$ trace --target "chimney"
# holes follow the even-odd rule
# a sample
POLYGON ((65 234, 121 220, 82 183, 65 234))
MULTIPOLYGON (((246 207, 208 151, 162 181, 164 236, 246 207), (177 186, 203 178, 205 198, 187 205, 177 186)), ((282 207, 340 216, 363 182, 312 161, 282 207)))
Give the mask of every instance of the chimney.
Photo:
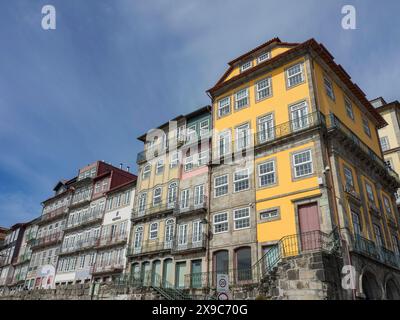
POLYGON ((120 169, 124 168, 123 167, 123 163, 120 163, 120 169))
POLYGON ((126 172, 130 172, 130 166, 127 166, 126 170, 128 171, 126 172))

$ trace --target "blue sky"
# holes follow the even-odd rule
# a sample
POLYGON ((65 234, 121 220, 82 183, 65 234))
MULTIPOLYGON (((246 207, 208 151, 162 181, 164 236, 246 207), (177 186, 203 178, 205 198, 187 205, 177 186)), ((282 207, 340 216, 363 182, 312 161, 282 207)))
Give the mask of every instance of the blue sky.
POLYGON ((205 90, 211 87, 225 70, 227 62, 271 38, 278 36, 284 41, 301 42, 312 37, 324 44, 371 99, 379 95, 389 100, 399 99, 399 68, 400 38, 399 1, 343 1, 281 0, 277 1, 211 0, 148 0, 144 1, 124 0, 9 0, 0 2, 2 17, 0 21, 0 166, 0 225, 9 226, 17 222, 29 220, 40 215, 40 202, 50 196, 52 188, 58 180, 75 176, 78 168, 97 160, 105 160, 117 165, 121 162, 136 170, 135 158, 142 146, 135 137, 173 117, 209 103, 205 90), (41 7, 47 4, 53 4, 57 11, 57 30, 45 31, 41 28, 41 7), (344 4, 353 4, 357 11, 357 30, 345 30, 341 28, 341 9, 344 4))

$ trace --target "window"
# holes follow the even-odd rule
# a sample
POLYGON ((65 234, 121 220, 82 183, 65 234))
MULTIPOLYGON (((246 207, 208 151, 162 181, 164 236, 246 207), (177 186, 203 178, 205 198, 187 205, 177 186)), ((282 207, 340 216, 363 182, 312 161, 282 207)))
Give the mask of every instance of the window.
POLYGON ((346 187, 349 187, 354 188, 354 183, 352 170, 346 166, 344 166, 343 169, 344 169, 344 173, 345 179, 346 187))
POLYGON ((346 111, 347 116, 353 120, 355 119, 353 110, 352 105, 352 104, 349 99, 345 98, 345 100, 344 98, 346 111))
POLYGON ((214 181, 215 197, 217 197, 225 195, 228 193, 228 175, 224 175, 215 178, 214 181))
POLYGON ((209 119, 205 119, 207 120, 202 120, 199 125, 200 131, 200 136, 206 136, 209 132, 209 119))
POLYGON ((174 235, 174 220, 172 219, 170 219, 166 221, 165 236, 165 242, 169 243, 173 241, 174 235))
POLYGON ((272 113, 267 115, 266 115, 258 119, 258 141, 261 143, 265 142, 274 138, 274 117, 272 113))
POLYGON ((192 242, 194 243, 203 241, 202 240, 202 224, 200 220, 196 221, 194 221, 192 225, 193 234, 192 235, 192 242))
POLYGON ((271 96, 272 92, 272 82, 271 77, 269 77, 260 81, 256 84, 256 100, 259 101, 271 96))
POLYGON ((221 99, 218 103, 218 116, 221 117, 226 115, 230 113, 230 97, 225 97, 227 98, 221 99))
POLYGON ((141 195, 140 193, 138 204, 138 211, 139 215, 143 215, 145 211, 146 207, 147 195, 147 193, 142 193, 141 195))
POLYGON ((251 253, 251 249, 248 247, 244 248, 241 248, 237 250, 236 251, 236 255, 237 281, 244 281, 251 280, 252 278, 252 270, 251 253))
POLYGON ((277 209, 271 209, 267 210, 260 212, 260 219, 263 220, 274 220, 278 218, 279 218, 279 210, 277 209))
POLYGON ((217 274, 229 274, 229 254, 227 250, 223 250, 215 253, 214 254, 214 263, 215 261, 214 272, 217 274))
POLYGON ((242 64, 240 68, 241 72, 243 72, 251 68, 252 66, 252 61, 250 61, 252 60, 248 61, 242 64))
POLYGON ((142 177, 142 179, 148 179, 146 178, 150 177, 151 169, 151 165, 149 164, 145 166, 143 170, 142 177))
POLYGON ((156 167, 156 174, 161 174, 164 170, 164 161, 163 159, 159 159, 157 162, 156 167))
POLYGON ((272 185, 276 183, 275 161, 273 160, 263 163, 258 166, 259 178, 259 186, 262 187, 268 186, 272 185))
POLYGON ((249 170, 247 169, 243 169, 245 170, 240 170, 234 173, 234 192, 237 192, 249 189, 249 170))
POLYGON ((371 133, 369 125, 369 123, 368 119, 364 118, 363 117, 362 121, 364 132, 370 137, 371 137, 371 133))
POLYGON ((171 154, 170 159, 170 168, 173 168, 177 166, 179 162, 179 152, 175 152, 171 154))
POLYGON ((385 136, 380 138, 380 142, 382 149, 382 151, 386 151, 390 149, 388 138, 389 137, 385 136))
POLYGON ((238 230, 248 228, 250 227, 250 208, 240 208, 242 209, 237 209, 233 211, 234 217, 234 230, 238 230))
POLYGON ((292 128, 293 131, 301 130, 302 129, 308 127, 309 123, 308 118, 308 109, 307 104, 304 100, 303 102, 297 104, 290 107, 290 113, 292 128))
POLYGON ((261 54, 260 54, 257 59, 257 62, 258 64, 269 59, 270 59, 270 52, 265 52, 261 54))
POLYGON ((387 159, 385 160, 384 160, 386 167, 390 169, 393 169, 392 163, 391 159, 387 159))
POLYGON ((352 214, 352 218, 354 233, 356 235, 361 235, 362 228, 361 227, 360 219, 359 214, 355 212, 352 209, 351 214, 352 214))
POLYGON ((168 188, 168 195, 167 199, 168 205, 169 207, 173 207, 175 204, 177 196, 177 183, 173 182, 175 183, 171 183, 168 188))
POLYGON ((331 80, 326 77, 324 77, 324 85, 326 93, 332 100, 335 100, 334 89, 333 90, 333 85, 331 81, 331 80))
POLYGON ((296 179, 297 178, 307 176, 312 174, 313 172, 312 159, 311 150, 306 150, 308 151, 305 151, 293 154, 294 175, 296 179))
POLYGON ((244 88, 246 89, 239 90, 235 95, 235 109, 237 110, 242 108, 248 105, 249 103, 249 92, 248 88, 244 88))
POLYGON ((158 236, 158 222, 157 222, 150 224, 149 235, 149 239, 152 240, 156 239, 158 236))
POLYGON ((189 207, 190 189, 186 189, 181 191, 181 203, 180 205, 181 209, 187 209, 189 207))
POLYGON ((101 186, 100 182, 97 182, 95 185, 95 193, 99 193, 100 191, 100 186, 101 186))
POLYGON ((154 189, 153 198, 153 206, 157 206, 157 205, 161 204, 161 195, 162 191, 161 187, 157 187, 159 188, 154 189))
POLYGON ((390 216, 392 215, 391 205, 390 204, 390 200, 385 196, 383 196, 383 200, 385 209, 387 214, 390 216))
POLYGON ((244 150, 248 148, 250 144, 250 128, 249 124, 245 124, 236 128, 236 147, 238 151, 244 150))
POLYGON ((195 187, 194 194, 194 205, 197 206, 202 205, 204 202, 204 185, 199 185, 195 187))
POLYGON ((188 236, 187 238, 188 225, 186 224, 182 224, 178 226, 178 245, 185 245, 187 244, 188 236))
POLYGON ((381 230, 380 226, 376 224, 373 224, 374 231, 376 240, 376 244, 380 247, 383 247, 383 241, 382 237, 381 230))
POLYGON ((368 183, 366 181, 365 185, 368 199, 371 203, 374 203, 375 201, 374 195, 373 193, 372 186, 368 183))
POLYGON ((127 190, 124 195, 124 205, 128 205, 130 203, 131 191, 129 190, 127 190))
POLYGON ((194 157, 192 156, 186 156, 184 166, 185 171, 189 171, 193 169, 194 165, 194 157))
POLYGON ((140 227, 137 227, 135 232, 134 239, 134 249, 136 250, 142 246, 143 232, 143 227, 139 226, 140 227))
POLYGON ((396 235, 392 235, 392 238, 393 250, 396 256, 399 256, 400 252, 400 246, 398 237, 396 235))
POLYGON ((304 82, 303 65, 302 63, 299 63, 286 70, 287 82, 287 87, 290 88, 294 86, 303 82, 304 82))
POLYGON ((209 150, 205 150, 205 151, 200 152, 198 158, 198 165, 200 166, 205 165, 207 164, 209 159, 208 160, 209 156, 209 150))
POLYGON ((196 139, 196 125, 192 125, 187 128, 187 139, 188 141, 192 141, 196 139))
POLYGON ((218 140, 219 142, 219 155, 220 157, 230 153, 230 145, 231 135, 230 131, 226 131, 224 132, 219 134, 218 140))
POLYGON ((228 231, 228 213, 224 212, 226 213, 223 213, 215 214, 213 218, 214 230, 214 234, 226 232, 228 231))

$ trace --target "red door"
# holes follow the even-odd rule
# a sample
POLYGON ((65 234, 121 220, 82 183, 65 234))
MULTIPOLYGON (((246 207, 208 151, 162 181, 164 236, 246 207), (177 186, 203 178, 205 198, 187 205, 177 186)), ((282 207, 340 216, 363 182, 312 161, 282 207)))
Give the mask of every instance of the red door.
POLYGON ((317 202, 309 204, 298 206, 298 212, 300 231, 301 246, 300 250, 304 251, 308 251, 318 249, 321 247, 320 228, 318 208, 317 202))

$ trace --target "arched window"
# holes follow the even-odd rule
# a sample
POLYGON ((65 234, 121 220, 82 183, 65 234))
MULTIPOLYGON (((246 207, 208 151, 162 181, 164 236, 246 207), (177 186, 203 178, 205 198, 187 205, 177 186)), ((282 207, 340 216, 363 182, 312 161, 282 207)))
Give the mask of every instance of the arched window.
POLYGON ((170 184, 168 188, 168 205, 169 207, 173 207, 175 204, 177 197, 177 184, 178 183, 174 182, 170 184))
POLYGON ((134 238, 134 243, 133 245, 134 253, 140 253, 141 251, 143 236, 143 228, 142 226, 138 226, 135 231, 134 238))
POLYGON ((236 250, 236 261, 237 279, 238 281, 242 281, 251 280, 252 276, 251 269, 251 248, 249 247, 244 247, 236 250))
POLYGON ((153 196, 153 206, 156 206, 161 204, 161 195, 162 191, 161 187, 158 187, 154 189, 153 196))
POLYGON ((173 244, 172 243, 174 235, 174 228, 175 222, 173 219, 169 219, 166 221, 165 232, 165 244, 168 248, 169 247, 173 244))
POLYGON ((147 193, 143 193, 139 195, 138 207, 138 211, 139 215, 143 215, 145 213, 147 198, 147 193))

